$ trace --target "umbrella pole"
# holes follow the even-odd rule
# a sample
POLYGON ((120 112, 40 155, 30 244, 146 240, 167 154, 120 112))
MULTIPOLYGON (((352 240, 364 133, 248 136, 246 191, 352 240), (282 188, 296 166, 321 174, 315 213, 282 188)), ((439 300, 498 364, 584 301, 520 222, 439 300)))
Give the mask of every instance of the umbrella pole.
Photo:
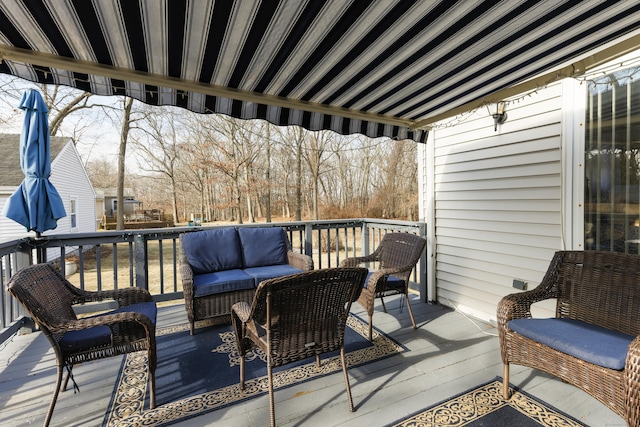
MULTIPOLYGON (((47 250, 43 248, 38 246, 36 249, 36 255, 37 263, 40 264, 45 262, 45 250, 47 250)), ((36 240, 39 240, 41 237, 41 233, 36 231, 36 240)))

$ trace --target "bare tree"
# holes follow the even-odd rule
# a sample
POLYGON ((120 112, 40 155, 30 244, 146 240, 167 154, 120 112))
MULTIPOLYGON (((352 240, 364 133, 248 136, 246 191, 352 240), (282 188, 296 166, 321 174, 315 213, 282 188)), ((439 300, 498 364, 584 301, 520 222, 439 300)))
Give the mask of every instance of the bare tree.
POLYGON ((118 167, 117 190, 117 195, 116 199, 118 208, 116 212, 116 228, 119 230, 125 230, 124 219, 124 191, 125 169, 125 160, 128 137, 131 127, 131 112, 134 98, 126 97, 123 103, 124 104, 123 111, 122 122, 118 155, 118 167))
POLYGON ((243 219, 241 201, 245 198, 250 221, 254 221, 251 199, 246 196, 252 181, 251 166, 259 152, 258 148, 251 140, 253 133, 247 128, 247 124, 241 120, 226 116, 213 116, 208 126, 208 130, 212 138, 214 160, 212 166, 215 170, 227 176, 231 181, 233 193, 231 205, 235 213, 234 217, 239 224, 243 224, 243 219))
POLYGON ((312 189, 313 215, 313 219, 319 219, 319 201, 321 181, 321 176, 324 171, 324 166, 326 159, 327 147, 331 139, 331 132, 319 131, 310 134, 307 140, 308 146, 306 151, 303 156, 309 168, 312 189))
POLYGON ((176 168, 180 155, 180 145, 185 143, 188 139, 186 126, 182 126, 181 121, 182 116, 172 109, 159 107, 147 107, 147 111, 151 114, 146 114, 143 121, 138 128, 137 137, 133 140, 136 150, 140 152, 141 169, 149 173, 167 179, 171 190, 171 200, 172 214, 174 223, 179 222, 177 193, 176 168), (153 108, 152 112, 148 108, 153 108))

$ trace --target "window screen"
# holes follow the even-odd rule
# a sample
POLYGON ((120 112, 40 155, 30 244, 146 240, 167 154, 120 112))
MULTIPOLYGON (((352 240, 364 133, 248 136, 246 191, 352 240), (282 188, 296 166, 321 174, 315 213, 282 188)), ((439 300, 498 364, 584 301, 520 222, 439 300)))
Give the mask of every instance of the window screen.
POLYGON ((639 254, 640 236, 638 231, 640 223, 640 67, 635 67, 592 78, 588 84, 585 138, 585 248, 639 254))

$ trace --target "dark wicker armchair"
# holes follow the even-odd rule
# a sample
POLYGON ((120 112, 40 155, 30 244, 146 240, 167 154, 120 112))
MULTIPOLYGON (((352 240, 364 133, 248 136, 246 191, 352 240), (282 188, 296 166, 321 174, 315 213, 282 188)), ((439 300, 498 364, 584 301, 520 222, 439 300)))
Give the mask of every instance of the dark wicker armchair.
POLYGON ((409 278, 425 247, 427 241, 423 237, 412 234, 395 232, 385 234, 376 250, 368 256, 355 257, 347 258, 341 262, 340 267, 355 267, 364 263, 379 262, 377 271, 370 273, 358 301, 363 308, 367 311, 369 319, 369 341, 372 337, 372 321, 375 299, 380 298, 386 314, 386 308, 383 297, 398 294, 404 295, 406 300, 408 312, 414 329, 416 329, 416 325, 408 296, 409 284, 409 278))
POLYGON ((349 406, 350 410, 354 410, 345 359, 344 342, 345 327, 351 304, 356 300, 363 286, 367 271, 363 268, 336 268, 311 271, 264 281, 259 285, 251 305, 245 302, 236 303, 232 309, 232 321, 237 341, 240 358, 240 386, 244 390, 244 355, 255 345, 267 354, 271 425, 275 426, 275 418, 272 371, 274 367, 315 356, 319 367, 321 354, 340 349, 340 357, 346 385, 349 406))
POLYGON ((55 352, 57 367, 57 379, 55 391, 47 413, 44 425, 49 425, 62 383, 63 370, 67 367, 67 376, 62 390, 65 391, 69 378, 77 386, 72 374, 73 365, 142 350, 147 350, 150 388, 150 407, 155 408, 156 341, 155 334, 156 306, 148 292, 137 288, 126 288, 113 291, 93 292, 84 291, 75 287, 62 276, 55 268, 48 264, 37 264, 18 271, 8 283, 8 290, 26 309, 31 315, 51 344, 55 352), (113 299, 119 304, 119 308, 113 311, 95 316, 77 319, 72 305, 113 299))
POLYGON ((629 426, 640 426, 640 256, 606 251, 557 251, 554 256, 541 283, 535 289, 505 296, 499 303, 497 313, 501 355, 504 366, 504 396, 509 399, 509 365, 514 364, 526 366, 545 371, 587 392, 626 420, 629 426), (553 337, 554 345, 541 344, 541 338, 530 337, 520 326, 531 320, 542 323, 545 331, 552 330, 554 322, 588 325, 586 329, 572 329, 565 339, 559 339, 557 331, 553 337), (602 363, 602 356, 596 361, 587 361, 600 351, 609 352, 615 347, 607 343, 610 335, 618 338, 624 333, 629 341, 617 346, 616 363, 621 363, 621 367, 602 363), (556 305, 555 317, 548 319, 532 319, 531 305, 545 300, 554 300, 556 305), (567 342, 580 342, 580 358, 570 354, 575 353, 566 348, 567 342), (592 330, 603 331, 599 328, 606 328, 606 335, 599 334, 586 343, 579 341, 589 337, 592 330), (558 350, 558 345, 565 347, 558 350))

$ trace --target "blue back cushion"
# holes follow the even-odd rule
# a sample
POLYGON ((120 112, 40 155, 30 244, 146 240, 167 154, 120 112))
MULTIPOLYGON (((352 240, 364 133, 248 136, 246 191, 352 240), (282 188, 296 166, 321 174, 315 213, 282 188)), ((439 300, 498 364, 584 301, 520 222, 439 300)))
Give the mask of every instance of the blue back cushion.
POLYGON ((284 264, 287 264, 287 253, 288 249, 286 235, 283 229, 279 227, 271 228, 238 228, 238 232, 240 239, 244 261, 245 268, 284 264))
POLYGON ((183 234, 182 244, 194 274, 201 274, 225 270, 238 269, 242 268, 242 257, 240 249, 240 243, 236 229, 233 227, 225 227, 183 234))

